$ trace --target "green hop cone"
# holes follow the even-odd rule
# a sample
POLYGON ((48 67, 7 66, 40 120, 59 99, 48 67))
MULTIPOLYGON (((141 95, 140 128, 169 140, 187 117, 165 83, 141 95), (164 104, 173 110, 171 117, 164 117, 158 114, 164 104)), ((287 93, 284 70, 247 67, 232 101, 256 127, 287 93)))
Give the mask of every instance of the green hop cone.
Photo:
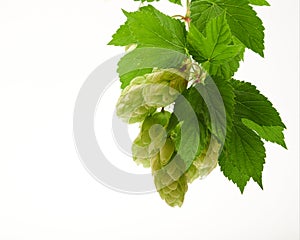
POLYGON ((119 117, 124 121, 129 123, 133 123, 143 121, 145 117, 154 112, 155 112, 156 108, 154 107, 147 106, 142 95, 142 92, 144 87, 143 82, 145 82, 145 78, 146 77, 142 76, 140 77, 136 77, 136 78, 132 80, 131 84, 124 89, 121 94, 118 100, 116 107, 116 112, 119 117))
POLYGON ((166 69, 162 70, 158 70, 152 73, 141 76, 134 78, 126 88, 122 91, 121 95, 118 100, 116 108, 117 110, 117 115, 124 121, 130 123, 141 122, 158 108, 167 106, 174 102, 180 93, 186 88, 187 84, 186 77, 186 73, 176 69, 166 69))
POLYGON ((176 154, 173 158, 175 147, 173 141, 168 137, 163 147, 161 148, 159 153, 154 156, 151 160, 151 164, 152 172, 154 177, 154 181, 156 188, 160 195, 162 199, 166 201, 167 204, 173 207, 178 206, 180 207, 183 203, 185 194, 188 188, 187 184, 187 180, 184 174, 185 166, 181 158, 176 154))
POLYGON ((143 143, 141 135, 137 135, 139 136, 134 140, 132 147, 132 156, 137 165, 143 165, 143 167, 148 168, 150 167, 150 157, 148 151, 148 145, 143 143))
POLYGON ((145 119, 142 124, 140 133, 134 141, 132 147, 132 153, 133 159, 138 165, 141 164, 145 167, 150 167, 150 159, 154 157, 158 153, 161 147, 165 144, 166 138, 166 128, 168 124, 169 120, 171 114, 167 110, 162 112, 156 112, 145 119))
POLYGON ((185 72, 182 72, 176 69, 166 69, 160 70, 146 75, 146 82, 147 84, 143 90, 143 95, 145 100, 149 106, 164 107, 169 105, 174 102, 178 95, 186 89, 187 84, 185 72))
POLYGON ((209 144, 207 144, 206 148, 201 152, 199 156, 196 157, 185 174, 186 178, 189 183, 193 182, 195 179, 200 178, 204 178, 217 166, 221 145, 218 141, 214 136, 211 136, 211 139, 209 144))

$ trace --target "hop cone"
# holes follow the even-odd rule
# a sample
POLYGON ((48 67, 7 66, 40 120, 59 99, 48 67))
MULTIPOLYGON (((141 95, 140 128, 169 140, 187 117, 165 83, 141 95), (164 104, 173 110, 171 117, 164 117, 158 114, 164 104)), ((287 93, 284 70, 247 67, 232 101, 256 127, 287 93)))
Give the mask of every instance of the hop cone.
POLYGON ((116 108, 117 108, 117 115, 124 121, 129 123, 133 123, 143 121, 144 118, 154 112, 156 108, 164 107, 169 105, 174 102, 178 95, 186 88, 187 84, 185 73, 179 70, 175 69, 166 69, 162 70, 159 70, 152 73, 141 76, 134 78, 126 88, 122 91, 121 95, 118 100, 116 108))
POLYGON ((211 138, 210 142, 206 147, 201 153, 193 162, 186 173, 185 174, 186 177, 188 182, 190 183, 196 179, 199 178, 203 178, 205 177, 217 166, 220 148, 221 148, 221 144, 218 141, 214 136, 211 136, 211 138))
POLYGON ((147 75, 146 80, 147 84, 143 90, 143 94, 144 98, 148 105, 157 107, 158 108, 167 106, 174 102, 180 93, 183 92, 187 85, 186 77, 184 72, 180 72, 179 70, 175 69, 166 69, 164 70, 157 71, 147 75))
POLYGON ((160 149, 164 144, 166 140, 166 132, 165 128, 167 127, 170 116, 170 113, 166 111, 162 112, 157 112, 147 117, 143 122, 141 126, 141 130, 139 134, 133 143, 132 147, 132 151, 133 159, 137 164, 141 164, 145 167, 150 167, 150 159, 154 157, 158 153, 160 149))
POLYGON ((156 110, 154 107, 147 106, 142 95, 142 92, 144 87, 143 82, 145 81, 145 77, 143 76, 141 77, 137 77, 133 80, 132 80, 130 85, 125 88, 122 92, 118 100, 116 108, 116 112, 119 117, 124 121, 129 123, 133 123, 143 121, 145 117, 152 113, 156 110))
POLYGON ((187 180, 184 174, 185 166, 181 158, 177 155, 172 158, 175 148, 173 141, 168 137, 163 147, 161 148, 159 153, 154 156, 151 160, 152 174, 153 172, 155 186, 161 197, 161 198, 165 200, 167 204, 173 207, 176 206, 181 206, 183 203, 185 194, 188 188, 187 184, 187 180))

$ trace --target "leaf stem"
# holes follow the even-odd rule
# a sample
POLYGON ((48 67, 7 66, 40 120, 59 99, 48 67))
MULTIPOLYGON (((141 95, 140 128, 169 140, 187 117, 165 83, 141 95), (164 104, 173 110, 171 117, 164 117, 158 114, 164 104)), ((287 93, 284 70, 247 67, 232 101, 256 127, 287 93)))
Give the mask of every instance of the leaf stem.
POLYGON ((190 15, 190 10, 191 0, 186 0, 186 17, 188 17, 189 19, 190 15))
POLYGON ((191 0, 186 0, 186 13, 185 18, 184 18, 186 22, 188 27, 190 26, 190 19, 191 21, 190 16, 191 15, 190 12, 191 14, 190 10, 191 0))

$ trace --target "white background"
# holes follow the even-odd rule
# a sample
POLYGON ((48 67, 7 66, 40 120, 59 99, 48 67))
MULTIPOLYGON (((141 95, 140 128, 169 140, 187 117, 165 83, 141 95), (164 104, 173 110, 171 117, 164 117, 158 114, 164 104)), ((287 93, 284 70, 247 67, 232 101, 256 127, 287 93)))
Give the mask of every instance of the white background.
MULTIPOLYGON (((51 239, 133 239, 155 239, 254 240, 296 240, 299 236, 299 43, 299 0, 271 1, 272 8, 257 8, 266 28, 266 43, 265 60, 256 54, 248 52, 236 78, 252 82, 271 100, 279 111, 288 128, 285 133, 288 151, 278 146, 266 143, 267 155, 263 176, 264 192, 253 181, 248 184, 242 196, 237 187, 226 179, 218 168, 203 181, 197 181, 191 185, 182 208, 170 208, 159 198, 158 194, 138 195, 127 195, 115 192, 103 186, 92 178, 83 167, 77 155, 73 140, 72 129, 72 116, 76 97, 81 86, 89 74, 105 60, 124 50, 106 45, 113 33, 124 20, 120 8, 135 10, 138 5, 130 0, 53 0, 49 1, 33 0, 0 0, 0 186, 0 240, 16 239, 20 240, 51 239)), ((165 2, 158 7, 169 14, 184 13, 181 9, 165 2)), ((129 158, 120 156, 124 166, 135 171, 135 167, 129 158)), ((98 139, 111 138, 110 133, 98 133, 98 139)), ((97 116, 109 119, 100 108, 97 116)), ((115 146, 107 144, 106 148, 110 148, 113 153, 115 146)), ((115 104, 108 101, 112 110, 115 104)))

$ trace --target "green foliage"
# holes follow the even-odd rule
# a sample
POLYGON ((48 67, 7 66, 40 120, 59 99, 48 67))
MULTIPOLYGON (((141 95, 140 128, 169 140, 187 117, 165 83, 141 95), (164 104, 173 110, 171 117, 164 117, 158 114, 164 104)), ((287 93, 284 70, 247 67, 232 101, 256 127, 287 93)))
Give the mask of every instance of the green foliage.
MULTIPOLYGON (((203 35, 194 24, 191 24, 188 36, 189 50, 194 59, 198 62, 213 76, 220 75, 218 72, 222 71, 221 69, 224 64, 228 64, 231 65, 235 64, 233 61, 239 62, 239 58, 236 56, 240 56, 244 49, 243 44, 234 44, 231 32, 224 13, 214 18, 212 18, 207 24, 203 35)), ((230 68, 228 73, 228 75, 226 70, 224 78, 230 78, 233 74, 235 69, 230 68), (231 69, 234 71, 230 71, 231 69)))
POLYGON ((121 45, 128 45, 128 39, 130 39, 140 47, 149 47, 162 48, 174 50, 180 52, 184 54, 186 46, 186 30, 184 24, 179 20, 173 18, 162 13, 150 5, 145 7, 141 7, 138 11, 130 13, 123 11, 127 18, 126 23, 120 27, 114 35, 112 41, 108 44, 115 45, 119 45, 121 44, 115 44, 115 42, 122 43, 121 45), (124 39, 124 35, 128 35, 131 36, 124 39))
MULTIPOLYGON (((177 4, 182 5, 181 2, 181 0, 168 0, 171 2, 177 4)), ((160 1, 158 0, 133 0, 136 1, 141 1, 142 3, 145 2, 149 2, 160 1)))
POLYGON ((265 0, 249 0, 249 2, 251 5, 266 6, 270 6, 270 4, 265 0))
POLYGON ((251 85, 250 83, 233 80, 231 80, 231 84, 234 89, 236 105, 235 106, 235 110, 237 114, 241 118, 245 118, 250 120, 262 126, 279 126, 285 128, 285 125, 283 124, 278 112, 272 105, 272 103, 263 95, 257 90, 255 86, 251 85))
POLYGON ((262 187, 262 174, 265 155, 265 150, 261 138, 277 143, 285 147, 284 139, 282 131, 285 127, 281 120, 278 113, 266 97, 261 94, 254 86, 249 83, 234 80, 230 82, 234 89, 235 97, 235 107, 233 117, 233 125, 231 133, 226 136, 224 149, 220 158, 219 163, 224 175, 237 184, 242 193, 245 186, 249 179, 251 178, 262 187))
POLYGON ((261 20, 257 16, 256 12, 252 8, 247 0, 193 0, 191 7, 191 15, 192 21, 201 33, 205 29, 210 19, 225 13, 227 21, 233 35, 239 39, 246 47, 263 56, 264 44, 264 28, 261 20))
MULTIPOLYGON (((118 63, 118 70, 122 91, 117 104, 117 116, 129 123, 140 122, 140 133, 134 141, 132 147, 133 160, 138 164, 151 168, 156 189, 169 206, 181 206, 188 188, 188 184, 199 178, 204 178, 218 165, 225 176, 237 185, 242 193, 251 178, 263 189, 262 173, 266 155, 263 140, 276 143, 286 148, 283 131, 286 128, 273 104, 250 83, 233 79, 234 74, 238 69, 247 47, 263 57, 264 43, 264 26, 251 5, 264 6, 270 5, 264 0, 192 0, 187 6, 187 15, 181 19, 168 16, 148 4, 134 12, 123 11, 127 19, 113 36, 109 44, 134 49, 126 53, 118 63), (166 106, 171 112, 165 111, 166 106)), ((179 0, 168 1, 181 5, 179 0)), ((141 2, 152 2, 155 0, 141 0, 141 2)))
POLYGON ((237 184, 242 193, 244 190, 244 188, 251 176, 255 182, 256 181, 262 189, 262 174, 265 155, 265 149, 262 142, 259 137, 252 131, 245 126, 239 121, 235 120, 230 134, 227 135, 225 146, 219 161, 220 166, 225 176, 237 184))
POLYGON ((268 141, 279 144, 280 145, 285 148, 286 148, 286 145, 284 140, 284 136, 283 132, 284 128, 280 126, 266 126, 257 124, 248 119, 242 119, 242 122, 249 128, 253 130, 262 138, 268 141))

